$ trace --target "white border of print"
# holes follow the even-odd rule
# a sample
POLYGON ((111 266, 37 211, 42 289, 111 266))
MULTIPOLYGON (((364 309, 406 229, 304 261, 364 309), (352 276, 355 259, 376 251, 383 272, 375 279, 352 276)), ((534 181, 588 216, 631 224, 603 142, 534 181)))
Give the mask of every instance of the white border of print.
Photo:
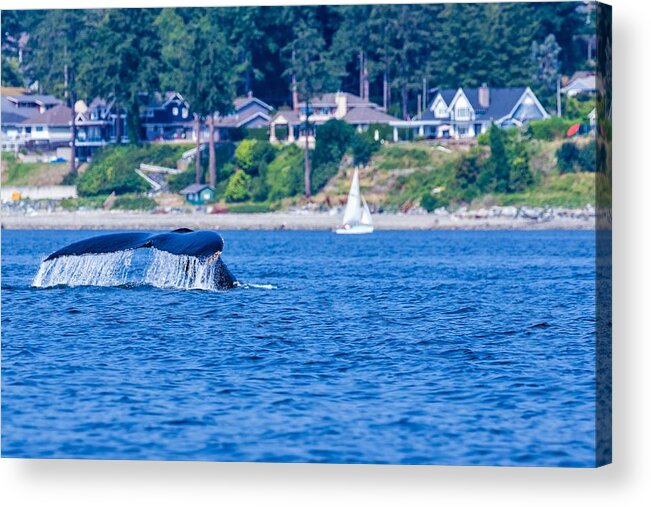
MULTIPOLYGON (((650 96, 651 70, 649 64, 651 4, 645 0, 612 0, 614 24, 614 204, 614 464, 597 470, 581 469, 407 466, 307 465, 275 464, 45 460, 0 459, 0 498, 3 505, 91 506, 165 505, 181 506, 202 504, 223 505, 360 505, 389 506, 422 504, 433 505, 529 506, 602 505, 651 505, 651 468, 649 387, 651 383, 651 333, 649 316, 651 201, 650 130, 646 105, 650 96)), ((183 4, 177 0, 76 0, 3 0, 3 9, 22 8, 159 7, 183 4)), ((192 5, 242 5, 242 2, 190 0, 192 5)), ((250 2, 250 5, 304 3, 308 1, 274 2, 250 2)))

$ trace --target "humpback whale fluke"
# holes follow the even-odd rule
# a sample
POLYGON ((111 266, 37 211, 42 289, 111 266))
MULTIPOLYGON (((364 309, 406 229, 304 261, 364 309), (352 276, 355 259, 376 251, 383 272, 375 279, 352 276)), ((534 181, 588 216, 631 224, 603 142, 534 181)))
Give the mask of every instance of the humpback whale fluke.
MULTIPOLYGON (((83 265, 85 279, 87 279, 89 266, 87 259, 94 254, 102 259, 111 254, 130 254, 134 250, 142 248, 152 248, 159 254, 145 279, 151 279, 153 271, 157 276, 155 285, 185 288, 208 287, 219 289, 233 288, 237 281, 220 258, 224 244, 221 235, 214 231, 194 231, 185 227, 169 232, 152 234, 143 232, 111 233, 93 237, 73 243, 49 255, 43 262, 34 283, 40 286, 67 283, 76 284, 74 279, 61 281, 61 276, 56 276, 48 283, 42 283, 48 275, 57 274, 72 278, 78 273, 83 265), (69 265, 55 266, 57 260, 61 263, 65 261, 69 265)), ((121 257, 116 257, 121 262, 131 262, 121 257)), ((105 270, 105 266, 100 266, 100 270, 105 270)))

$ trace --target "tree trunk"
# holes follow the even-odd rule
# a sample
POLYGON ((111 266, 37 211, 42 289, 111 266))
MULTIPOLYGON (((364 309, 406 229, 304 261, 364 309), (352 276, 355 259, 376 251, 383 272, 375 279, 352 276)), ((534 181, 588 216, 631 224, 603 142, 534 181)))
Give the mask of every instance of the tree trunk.
MULTIPOLYGON (((292 108, 294 112, 298 112, 298 90, 296 78, 295 73, 292 71, 291 85, 292 89, 292 108)), ((292 51, 292 68, 295 63, 295 51, 292 51)))
POLYGON ((309 100, 306 96, 306 108, 305 131, 304 135, 305 139, 304 154, 304 173, 305 195, 307 198, 311 198, 311 164, 309 150, 309 100))
POLYGON ((201 182, 201 126, 199 115, 195 113, 196 139, 195 167, 195 183, 200 184, 201 182))
POLYGON ((305 140, 304 165, 305 195, 309 199, 311 196, 311 164, 309 150, 308 135, 306 131, 305 140))
POLYGON ((364 89, 364 97, 366 100, 370 100, 370 90, 369 77, 367 61, 367 57, 365 53, 364 54, 363 79, 364 89))
POLYGON ((209 135, 209 184, 214 188, 216 185, 216 167, 215 144, 215 134, 214 115, 211 113, 208 119, 209 135))
POLYGON ((121 144, 122 129, 119 104, 116 102, 114 108, 115 106, 116 112, 116 116, 115 133, 116 139, 115 143, 119 145, 120 144, 121 144))
POLYGON ((366 98, 364 96, 364 54, 363 50, 359 50, 359 95, 362 99, 366 98))
POLYGON ((77 171, 76 162, 76 137, 77 135, 76 118, 75 119, 76 114, 74 108, 74 102, 72 99, 75 97, 72 97, 71 100, 72 104, 71 123, 71 138, 70 167, 70 171, 71 175, 75 176, 77 171))
POLYGON ((383 105, 385 112, 387 112, 389 107, 388 81, 388 73, 386 69, 385 68, 383 75, 383 105))
POLYGON ((407 106, 408 98, 408 91, 406 85, 403 85, 402 90, 402 115, 404 120, 408 120, 407 106))

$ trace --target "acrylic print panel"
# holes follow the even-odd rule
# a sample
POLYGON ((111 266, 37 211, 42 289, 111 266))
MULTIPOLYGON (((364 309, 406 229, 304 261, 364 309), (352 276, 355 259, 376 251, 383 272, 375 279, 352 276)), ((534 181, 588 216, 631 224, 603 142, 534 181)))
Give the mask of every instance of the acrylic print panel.
POLYGON ((2 457, 592 467, 610 463, 611 223, 611 9, 597 2, 3 11, 2 16, 2 457))

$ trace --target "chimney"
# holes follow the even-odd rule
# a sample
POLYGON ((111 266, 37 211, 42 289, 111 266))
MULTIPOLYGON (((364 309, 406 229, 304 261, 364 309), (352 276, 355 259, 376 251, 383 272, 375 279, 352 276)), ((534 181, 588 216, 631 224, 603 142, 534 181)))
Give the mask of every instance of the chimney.
POLYGON ((478 95, 478 99, 480 107, 487 109, 490 104, 490 91, 486 83, 483 83, 479 90, 478 95))
POLYGON ((346 94, 338 91, 335 95, 335 101, 336 105, 335 118, 342 119, 346 115, 348 111, 347 104, 347 98, 346 94))

